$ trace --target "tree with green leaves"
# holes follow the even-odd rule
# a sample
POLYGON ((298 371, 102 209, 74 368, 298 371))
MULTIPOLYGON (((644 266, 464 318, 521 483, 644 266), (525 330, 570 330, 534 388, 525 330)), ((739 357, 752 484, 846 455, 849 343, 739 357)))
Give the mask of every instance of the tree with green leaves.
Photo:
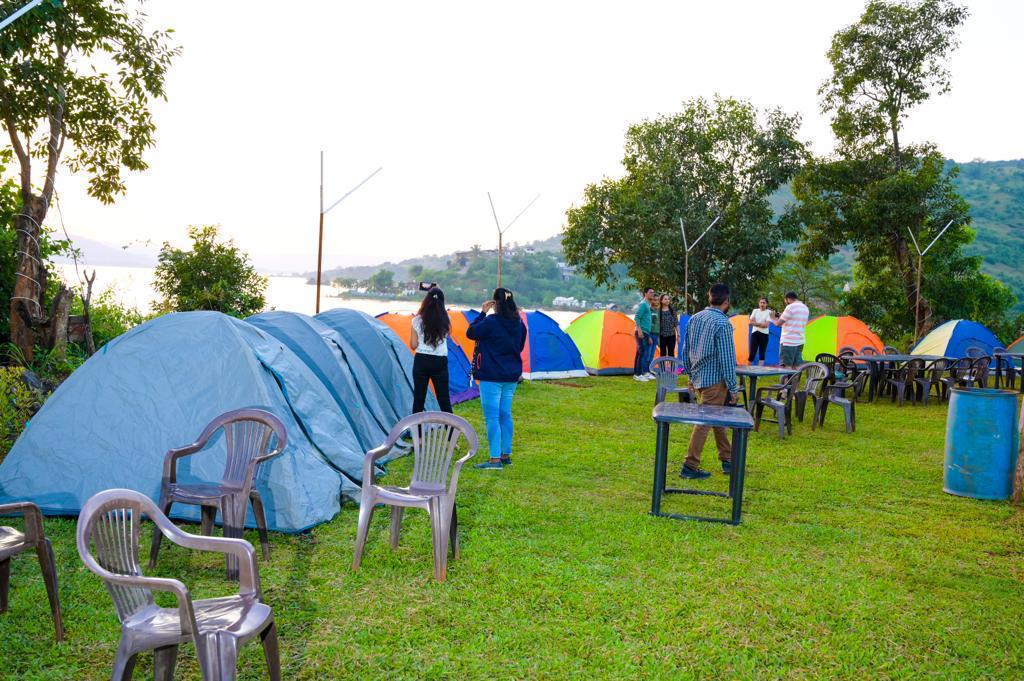
POLYGON ((177 312, 197 310, 211 310, 242 318, 262 311, 266 307, 265 292, 268 283, 266 278, 258 274, 244 253, 232 241, 218 241, 218 228, 212 225, 188 227, 188 235, 192 242, 191 250, 181 250, 165 242, 160 251, 152 288, 162 297, 157 306, 158 312, 177 312))
MULTIPOLYGON (((19 167, 19 210, 15 221, 19 258, 10 304, 10 336, 29 362, 36 344, 61 352, 66 340, 70 292, 60 285, 48 296, 49 282, 41 242, 44 221, 55 197, 58 165, 63 162, 72 171, 86 174, 89 194, 107 204, 125 190, 124 172, 146 169, 142 153, 153 145, 155 128, 150 110, 153 101, 164 96, 164 77, 178 50, 170 43, 170 31, 148 31, 142 13, 129 10, 128 0, 79 0, 61 3, 43 3, 4 29, 0 43, 0 123, 5 129, 19 167)), ((7 11, 21 3, 4 2, 7 11)))
POLYGON ((986 317, 999 317, 1015 303, 1008 289, 980 272, 980 260, 963 255, 963 247, 974 239, 968 206, 955 189, 956 167, 948 166, 934 144, 907 144, 902 135, 904 123, 914 106, 948 90, 951 84, 946 62, 958 43, 956 31, 967 18, 967 10, 946 0, 889 3, 870 1, 859 22, 836 33, 828 54, 834 73, 820 88, 822 111, 832 114, 832 127, 838 142, 834 155, 810 161, 794 179, 791 187, 798 202, 785 217, 805 227, 798 251, 805 262, 826 259, 848 243, 855 249, 855 287, 847 299, 853 312, 870 324, 883 327, 891 338, 914 332, 915 310, 921 310, 920 336, 929 331, 936 318, 951 318, 968 310, 985 310, 986 317), (928 274, 917 289, 918 261, 914 240, 924 248, 952 220, 952 225, 926 257, 928 274))
POLYGON ((766 281, 759 295, 765 296, 777 306, 782 305, 784 295, 788 292, 796 292, 800 300, 808 306, 812 317, 824 314, 836 314, 841 311, 844 292, 844 286, 849 283, 849 278, 838 272, 826 261, 819 261, 807 264, 792 256, 786 256, 779 264, 766 281))
POLYGON ((394 287, 394 272, 386 269, 380 269, 367 280, 367 287, 370 291, 380 293, 387 293, 392 291, 394 287))
POLYGON ((569 208, 563 238, 566 260, 602 286, 617 283, 616 265, 625 265, 630 277, 641 285, 681 295, 684 289, 684 248, 680 225, 681 219, 693 241, 717 216, 722 217, 690 255, 690 292, 706 291, 714 281, 727 281, 737 298, 752 297, 758 284, 783 257, 782 243, 797 236, 788 223, 775 221, 767 198, 796 172, 805 158, 805 147, 797 138, 800 118, 777 109, 759 113, 749 102, 716 96, 712 101, 699 98, 688 101, 681 112, 630 126, 626 136, 623 178, 608 178, 585 187, 583 204, 569 208))

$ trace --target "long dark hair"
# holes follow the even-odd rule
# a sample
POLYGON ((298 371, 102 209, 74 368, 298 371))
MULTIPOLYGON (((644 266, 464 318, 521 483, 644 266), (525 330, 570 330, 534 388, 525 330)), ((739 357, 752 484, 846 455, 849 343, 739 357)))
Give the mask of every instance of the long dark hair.
POLYGON ((450 330, 450 320, 445 305, 445 300, 443 292, 440 288, 435 286, 430 289, 426 294, 417 313, 421 320, 423 333, 423 341, 428 345, 436 347, 442 343, 448 335, 450 330))
POLYGON ((519 311, 511 291, 505 288, 498 287, 494 290, 493 299, 495 302, 495 313, 499 316, 511 320, 519 319, 519 311))
POLYGON ((669 297, 668 309, 669 313, 673 316, 675 316, 675 312, 671 297, 669 293, 665 293, 658 297, 657 309, 659 313, 663 310, 662 301, 665 297, 669 297))

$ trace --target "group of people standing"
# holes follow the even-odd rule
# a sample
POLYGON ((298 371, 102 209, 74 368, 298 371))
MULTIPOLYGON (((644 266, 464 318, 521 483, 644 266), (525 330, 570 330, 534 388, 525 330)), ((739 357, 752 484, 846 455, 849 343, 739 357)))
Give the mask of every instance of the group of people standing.
MULTIPOLYGON (((528 335, 512 292, 500 287, 495 289, 492 298, 482 304, 480 313, 467 329, 466 337, 476 342, 472 363, 474 377, 479 383, 481 404, 486 426, 489 454, 488 461, 478 464, 475 468, 497 470, 511 464, 513 431, 512 402, 523 369, 521 355, 528 335)), ((443 292, 438 286, 432 286, 427 292, 411 325, 410 347, 415 351, 413 366, 413 413, 423 412, 428 388, 432 384, 441 411, 452 413, 449 389, 447 338, 451 328, 443 292)))
POLYGON ((637 347, 634 364, 633 379, 639 381, 653 380, 654 376, 649 370, 656 351, 662 356, 674 356, 677 344, 679 319, 669 294, 656 295, 654 289, 646 288, 634 317, 635 327, 634 331, 637 347))

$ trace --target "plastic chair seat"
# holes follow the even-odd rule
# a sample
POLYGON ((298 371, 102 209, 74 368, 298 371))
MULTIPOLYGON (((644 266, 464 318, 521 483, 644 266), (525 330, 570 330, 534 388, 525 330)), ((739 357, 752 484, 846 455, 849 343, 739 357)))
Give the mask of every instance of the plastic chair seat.
MULTIPOLYGON (((271 608, 250 595, 234 595, 223 597, 192 601, 196 623, 200 636, 212 634, 222 635, 227 634, 238 639, 240 643, 251 639, 263 631, 272 614, 271 608)), ((175 608, 163 608, 153 605, 138 611, 123 622, 124 632, 130 635, 133 631, 143 633, 152 646, 157 638, 166 638, 160 645, 173 645, 191 640, 191 636, 183 636, 179 610, 175 608)))
POLYGON ((442 496, 446 493, 446 488, 441 485, 418 483, 408 487, 388 486, 378 486, 376 496, 378 500, 393 505, 403 505, 407 506, 420 505, 426 505, 431 498, 442 496))
POLYGON ((22 552, 26 546, 26 538, 23 533, 12 527, 0 526, 0 560, 2 560, 22 552))
POLYGON ((209 483, 199 483, 186 485, 170 484, 168 491, 169 500, 177 502, 188 503, 195 505, 219 505, 221 498, 241 493, 243 489, 224 485, 209 483))

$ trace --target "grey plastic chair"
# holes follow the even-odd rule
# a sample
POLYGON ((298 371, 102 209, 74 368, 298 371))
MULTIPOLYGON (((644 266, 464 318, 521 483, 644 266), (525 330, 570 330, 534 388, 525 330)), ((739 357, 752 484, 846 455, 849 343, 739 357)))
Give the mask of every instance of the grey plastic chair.
POLYGON ((803 423, 807 401, 812 402, 812 416, 811 427, 813 432, 818 422, 818 415, 827 397, 826 388, 830 383, 829 377, 834 375, 829 365, 821 362, 808 362, 797 368, 803 375, 806 381, 802 388, 796 385, 794 395, 798 420, 803 423))
POLYGON ((245 643, 260 636, 271 678, 276 681, 281 678, 277 635, 271 607, 263 603, 254 548, 243 539, 203 537, 185 533, 172 524, 149 498, 132 490, 114 489, 98 493, 86 502, 80 514, 77 529, 77 549, 86 567, 103 579, 114 603, 121 626, 121 637, 111 678, 115 681, 130 681, 138 653, 154 650, 155 680, 172 680, 179 644, 192 642, 195 646, 202 677, 205 681, 229 681, 236 678, 238 649, 245 643), (239 567, 238 594, 194 601, 186 584, 176 579, 144 576, 138 560, 140 535, 143 514, 154 522, 155 530, 176 544, 191 549, 223 553, 234 557, 239 567), (154 601, 153 591, 169 592, 175 596, 176 607, 160 608, 154 601))
POLYGON ((772 409, 779 427, 779 439, 784 439, 787 433, 792 434, 793 409, 794 395, 799 387, 802 370, 797 370, 794 374, 784 377, 781 383, 757 388, 754 400, 754 431, 759 432, 760 424, 765 406, 772 409))
POLYGON ((846 432, 851 433, 855 432, 856 424, 856 406, 857 396, 863 392, 865 383, 868 377, 867 372, 861 372, 851 381, 840 381, 828 386, 826 390, 826 396, 821 403, 817 417, 819 426, 824 428, 825 420, 829 404, 834 404, 843 410, 846 432), (851 392, 847 396, 847 391, 851 392))
POLYGON ((41 512, 35 504, 28 502, 18 502, 0 505, 0 515, 19 514, 24 518, 25 531, 21 532, 12 527, 0 526, 0 614, 8 610, 10 578, 10 562, 12 558, 27 550, 34 549, 38 558, 54 622, 57 642, 64 641, 64 636, 54 555, 50 541, 45 537, 41 512))
POLYGON ((449 539, 455 559, 460 556, 457 529, 456 492, 459 475, 464 464, 477 453, 478 437, 471 425, 461 417, 441 412, 421 412, 404 418, 392 428, 385 443, 365 455, 358 527, 352 570, 359 570, 375 505, 383 504, 391 507, 390 545, 397 549, 404 508, 420 508, 427 511, 431 520, 435 580, 446 580, 449 539), (390 452, 396 443, 407 433, 412 445, 413 469, 411 483, 406 487, 376 485, 373 480, 375 462, 390 452), (466 454, 453 462, 454 453, 463 446, 464 438, 466 454))
MULTIPOLYGON (((211 536, 217 511, 221 513, 224 537, 242 538, 247 508, 251 502, 258 530, 264 560, 269 559, 269 545, 265 515, 261 498, 252 484, 260 464, 280 454, 287 445, 287 433, 284 425, 276 416, 264 410, 251 408, 232 411, 221 415, 208 425, 193 444, 170 450, 165 456, 159 506, 164 515, 169 515, 173 503, 197 505, 201 508, 201 534, 211 536), (218 431, 223 431, 226 451, 224 472, 220 483, 177 484, 177 463, 179 459, 201 452, 218 431)), ((148 567, 155 567, 162 537, 161 533, 155 531, 148 567)), ((237 570, 230 555, 227 560, 227 574, 229 579, 237 579, 237 570)))
POLYGON ((656 394, 655 405, 659 404, 665 400, 668 395, 677 394, 679 402, 695 402, 689 387, 679 387, 678 380, 680 362, 675 357, 660 357, 651 362, 650 371, 656 376, 656 394))

